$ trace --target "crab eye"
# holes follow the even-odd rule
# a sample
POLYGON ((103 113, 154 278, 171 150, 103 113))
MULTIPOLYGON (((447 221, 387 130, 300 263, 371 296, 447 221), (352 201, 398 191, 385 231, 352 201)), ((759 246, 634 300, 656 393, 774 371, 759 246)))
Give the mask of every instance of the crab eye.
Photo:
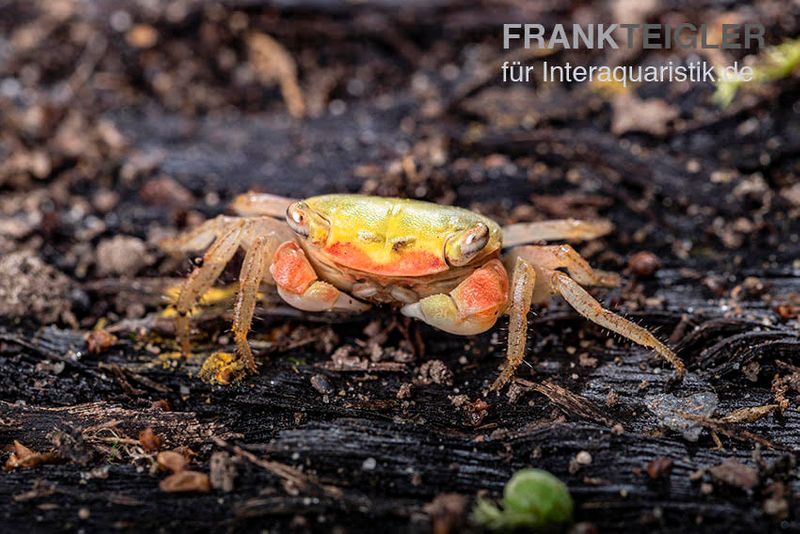
POLYGON ((304 237, 308 237, 310 233, 310 226, 304 209, 305 207, 304 203, 300 202, 292 203, 287 209, 286 216, 286 221, 289 227, 296 233, 304 237))
POLYGON ((295 233, 313 243, 318 245, 324 243, 328 237, 330 225, 327 219, 304 201, 300 201, 292 204, 287 208, 286 215, 286 223, 295 233))
POLYGON ((482 250, 488 242, 489 234, 489 229, 484 223, 479 223, 465 232, 462 238, 460 249, 462 254, 467 255, 473 255, 482 250))
POLYGON ((449 263, 454 266, 462 266, 468 263, 481 251, 485 248, 489 240, 490 235, 489 228, 484 223, 478 223, 473 226, 455 235, 448 240, 446 247, 446 256, 449 263))

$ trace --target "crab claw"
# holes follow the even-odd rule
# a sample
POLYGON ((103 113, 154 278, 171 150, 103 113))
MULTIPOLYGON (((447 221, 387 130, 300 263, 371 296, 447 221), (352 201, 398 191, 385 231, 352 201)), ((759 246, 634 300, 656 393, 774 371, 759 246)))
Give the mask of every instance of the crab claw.
POLYGON ((426 297, 415 303, 402 306, 401 311, 404 315, 418 319, 439 329, 457 335, 472 335, 484 332, 493 326, 498 316, 505 310, 508 298, 508 279, 506 271, 498 260, 492 260, 472 274, 448 294, 437 294, 426 297))
POLYGON ((308 261, 302 248, 294 242, 285 242, 277 249, 274 256, 270 271, 276 283, 278 292, 282 299, 292 306, 298 309, 311 312, 330 311, 344 311, 361 312, 367 310, 370 306, 339 290, 331 284, 319 280, 313 268, 308 261))

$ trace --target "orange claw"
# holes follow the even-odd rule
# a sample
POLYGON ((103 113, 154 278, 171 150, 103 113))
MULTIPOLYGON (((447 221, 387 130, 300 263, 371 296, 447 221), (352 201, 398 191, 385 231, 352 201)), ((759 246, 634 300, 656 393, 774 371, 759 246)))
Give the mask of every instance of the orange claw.
POLYGON ((505 309, 508 298, 509 283, 507 274, 500 260, 494 259, 476 271, 461 283, 451 294, 453 298, 458 304, 459 311, 463 316, 495 318, 505 309))
POLYGON ((278 292, 282 299, 292 306, 300 310, 316 312, 323 311, 365 311, 370 306, 339 290, 329 283, 319 280, 300 245, 294 242, 285 242, 279 246, 274 255, 270 271, 277 286, 278 292))
POLYGON ((459 335, 474 335, 485 331, 493 326, 497 318, 506 308, 509 285, 507 273, 499 260, 494 259, 475 271, 448 294, 436 294, 425 298, 416 303, 404 306, 401 311, 405 315, 416 318, 444 331, 459 335))
POLYGON ((270 267, 270 271, 276 283, 282 290, 299 295, 304 293, 312 283, 317 280, 317 275, 309 263, 302 248, 296 243, 289 241, 280 245, 273 256, 273 262, 270 267))

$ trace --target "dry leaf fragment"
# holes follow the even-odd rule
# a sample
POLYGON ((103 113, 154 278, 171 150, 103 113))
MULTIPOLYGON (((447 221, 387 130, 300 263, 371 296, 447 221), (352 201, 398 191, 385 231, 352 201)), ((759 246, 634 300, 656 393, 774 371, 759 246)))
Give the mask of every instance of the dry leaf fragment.
POLYGON ((228 452, 219 451, 212 454, 210 460, 210 480, 212 487, 227 493, 234 489, 234 480, 237 475, 237 468, 236 463, 237 459, 231 456, 228 452))
POLYGON ((146 451, 151 452, 157 451, 163 444, 162 438, 155 434, 150 426, 139 433, 139 441, 142 446, 146 451))
POLYGON ((32 450, 15 440, 14 443, 14 450, 4 465, 5 470, 12 470, 18 468, 29 468, 57 459, 56 455, 52 453, 40 453, 32 450))
POLYGON ((655 480, 659 479, 663 477, 668 478, 672 470, 674 461, 670 458, 664 457, 659 457, 648 463, 646 471, 650 479, 655 480))
POLYGON ((789 386, 785 381, 777 372, 773 378, 771 385, 771 390, 782 414, 788 408, 790 407, 790 402, 786 396, 789 390, 789 386))
POLYGON ((248 38, 248 45, 250 56, 250 62, 255 73, 263 84, 271 84, 276 81, 279 83, 284 100, 291 115, 296 118, 302 118, 306 111, 305 99, 298 83, 296 63, 286 49, 271 36, 261 33, 252 33, 248 38))
POLYGON ((756 470, 739 462, 733 458, 729 458, 721 464, 712 467, 708 470, 713 477, 727 484, 744 489, 753 489, 758 485, 759 479, 756 470))
POLYGON ((204 473, 189 470, 177 472, 171 475, 162 480, 159 484, 159 488, 163 491, 172 493, 177 492, 209 492, 211 488, 209 477, 204 473))
POLYGON ((171 471, 175 474, 184 470, 188 462, 184 456, 178 452, 170 450, 171 451, 163 451, 158 453, 156 460, 160 468, 171 471))
POLYGON ((430 516, 432 525, 432 531, 437 534, 442 533, 458 532, 462 530, 465 517, 466 507, 468 503, 468 499, 462 495, 454 493, 445 493, 436 496, 431 503, 427 504, 424 509, 430 516))
POLYGON ((633 94, 625 94, 617 95, 612 102, 613 114, 611 132, 618 136, 631 131, 648 133, 657 136, 665 136, 668 132, 668 124, 679 116, 679 110, 660 99, 648 99, 644 100, 633 94))
POLYGON ((779 408, 780 406, 776 404, 768 405, 742 408, 734 411, 720 419, 721 422, 728 423, 751 423, 758 420, 779 408))
POLYGON ((89 332, 85 337, 85 340, 89 353, 94 354, 98 354, 104 352, 113 346, 119 340, 116 336, 102 329, 89 332))

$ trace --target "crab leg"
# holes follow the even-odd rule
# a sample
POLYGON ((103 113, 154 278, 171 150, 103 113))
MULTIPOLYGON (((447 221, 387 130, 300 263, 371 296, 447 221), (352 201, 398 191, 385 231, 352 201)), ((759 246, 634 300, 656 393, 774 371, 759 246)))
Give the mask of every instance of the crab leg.
POLYGON ((238 214, 242 216, 266 216, 279 218, 283 218, 289 205, 296 201, 294 199, 263 193, 248 192, 237 196, 231 204, 231 208, 238 214))
POLYGON ((492 260, 475 271, 448 294, 436 294, 426 297, 415 303, 403 306, 401 311, 404 315, 416 318, 441 330, 458 335, 474 335, 485 331, 493 326, 497 318, 504 310, 508 299, 508 280, 506 272, 499 260, 492 260))
POLYGON ((647 330, 606 309, 581 286, 586 285, 612 287, 618 285, 619 280, 617 274, 593 270, 579 254, 567 245, 553 246, 527 246, 514 248, 506 261, 508 266, 512 261, 514 266, 509 307, 509 337, 506 367, 489 389, 496 392, 507 383, 524 358, 527 322, 527 316, 531 303, 544 303, 551 295, 560 295, 579 313, 587 319, 624 337, 655 351, 674 366, 678 375, 683 376, 685 372, 684 364, 671 350, 647 330), (555 269, 568 268, 570 276, 555 269))
POLYGON ((575 281, 565 274, 560 272, 552 272, 551 277, 551 287, 559 294, 579 313, 589 320, 641 345, 652 349, 673 365, 678 375, 682 377, 685 373, 685 366, 678 356, 646 329, 627 320, 606 309, 575 281))
MULTIPOLYGON (((586 286, 615 287, 619 286, 619 274, 593 269, 584 258, 579 255, 570 245, 554 245, 552 246, 523 246, 512 249, 509 254, 507 261, 512 262, 519 258, 523 258, 540 271, 566 268, 572 278, 580 284, 586 286)), ((538 303, 546 301, 546 295, 537 294, 533 300, 538 303)))
POLYGON ((512 377, 515 371, 524 359, 528 324, 527 319, 536 282, 536 271, 528 262, 521 258, 517 258, 512 277, 510 288, 510 302, 507 312, 509 316, 509 331, 506 367, 491 386, 489 391, 496 391, 502 388, 512 377))
POLYGON ((298 309, 311 312, 328 311, 353 311, 360 312, 369 309, 370 305, 360 301, 349 295, 340 291, 330 283, 319 281, 316 273, 306 257, 302 248, 296 242, 285 242, 276 250, 270 270, 277 286, 279 295, 289 304, 298 309))
POLYGON ((211 286, 219 276, 238 248, 242 240, 245 230, 249 223, 245 218, 237 221, 222 233, 204 255, 202 263, 194 269, 184 284, 176 303, 176 307, 178 315, 176 319, 176 336, 184 356, 188 355, 190 350, 189 337, 189 313, 194 305, 211 286))
POLYGON ((203 250, 211 244, 214 239, 222 234, 231 227, 241 223, 242 219, 228 216, 221 215, 206 221, 196 228, 190 231, 175 237, 167 238, 160 242, 160 247, 167 252, 171 253, 195 251, 203 250))
POLYGON ((613 225, 610 221, 602 219, 591 221, 586 221, 574 219, 561 219, 544 221, 512 224, 502 228, 503 240, 504 247, 509 247, 526 244, 538 241, 561 240, 590 240, 610 233, 613 229, 613 225))
POLYGON ((265 236, 259 236, 248 249, 241 269, 239 290, 234 310, 233 327, 234 336, 239 353, 247 368, 256 372, 256 364, 250 347, 247 338, 255 308, 260 284, 267 274, 271 258, 271 240, 265 236))

